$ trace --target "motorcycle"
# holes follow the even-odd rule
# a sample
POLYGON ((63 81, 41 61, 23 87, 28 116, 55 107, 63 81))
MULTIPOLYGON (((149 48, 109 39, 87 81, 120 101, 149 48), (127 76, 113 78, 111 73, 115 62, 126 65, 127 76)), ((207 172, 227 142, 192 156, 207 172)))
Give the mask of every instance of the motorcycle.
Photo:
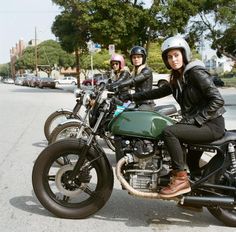
MULTIPOLYGON (((80 129, 81 125, 81 120, 77 119, 69 119, 67 120, 62 122, 57 125, 52 132, 48 141, 48 145, 58 140, 68 138, 79 138, 78 134, 79 134, 80 129)), ((175 105, 171 104, 168 105, 154 106, 154 111, 158 112, 162 114, 167 115, 172 118, 176 120, 178 120, 179 114, 175 105)), ((98 101, 95 100, 95 103, 93 107, 89 108, 90 103, 91 99, 87 98, 87 103, 85 104, 87 109, 87 112, 83 120, 87 121, 87 117, 90 117, 89 118, 88 122, 90 127, 93 126, 97 116, 97 107, 99 106, 98 101)), ((112 134, 107 130, 107 126, 105 125, 102 127, 100 127, 98 134, 100 138, 104 140, 107 146, 113 151, 115 151, 114 140, 112 134)), ((126 102, 123 106, 117 106, 117 108, 115 114, 121 110, 123 110, 125 106, 126 102)), ((102 87, 97 93, 97 98, 105 91, 102 87)), ((111 115, 107 115, 108 117, 106 121, 106 124, 108 124, 111 118, 111 115)), ((119 97, 119 91, 115 91, 115 95, 119 97)), ((87 135, 86 131, 84 131, 85 136, 87 135)), ((135 108, 135 105, 130 106, 135 108)))
POLYGON ((159 200, 175 200, 180 206, 198 208, 206 207, 213 216, 228 226, 236 226, 236 154, 235 150, 236 142, 236 130, 226 131, 222 138, 214 142, 201 144, 182 144, 187 156, 196 151, 209 152, 215 155, 202 167, 198 173, 188 170, 191 187, 191 192, 172 198, 162 198, 159 194, 159 190, 168 184, 170 179, 171 161, 162 137, 163 128, 177 122, 169 117, 153 111, 140 111, 129 107, 114 116, 114 109, 116 105, 121 105, 120 101, 113 95, 108 93, 106 97, 98 99, 97 116, 93 128, 85 124, 81 130, 86 129, 89 135, 88 139, 64 139, 51 144, 40 153, 35 162, 32 173, 32 181, 35 194, 42 205, 53 214, 62 218, 80 219, 89 217, 103 207, 112 193, 114 179, 112 167, 103 149, 96 140, 96 134, 107 119, 108 115, 113 115, 107 127, 114 137, 115 142, 117 163, 115 172, 123 190, 134 196, 159 200), (58 166, 57 159, 63 159, 64 163, 58 166))
POLYGON ((47 140, 49 141, 52 132, 56 127, 59 124, 69 119, 73 119, 82 120, 83 118, 81 115, 81 110, 84 110, 82 106, 83 106, 84 99, 86 99, 88 94, 89 95, 93 92, 90 90, 77 90, 75 91, 76 103, 73 109, 74 110, 64 108, 60 109, 57 110, 49 115, 44 124, 44 133, 47 140))

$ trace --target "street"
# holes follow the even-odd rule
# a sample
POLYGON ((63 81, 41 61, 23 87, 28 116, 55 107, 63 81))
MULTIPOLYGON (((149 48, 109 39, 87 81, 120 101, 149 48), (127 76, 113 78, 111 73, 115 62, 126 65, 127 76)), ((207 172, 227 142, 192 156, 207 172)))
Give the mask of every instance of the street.
MULTIPOLYGON (((186 232, 213 231, 217 232, 226 231, 235 231, 235 228, 225 227, 221 222, 216 219, 204 208, 203 212, 196 212, 183 209, 177 207, 175 202, 156 200, 150 200, 138 198, 129 195, 126 191, 122 191, 121 187, 116 178, 112 195, 110 199, 104 207, 94 215, 86 219, 80 220, 70 220, 57 218, 41 206, 34 194, 32 187, 31 174, 34 161, 43 148, 47 146, 47 142, 44 136, 43 129, 44 123, 48 115, 60 108, 67 108, 72 109, 75 103, 75 96, 70 92, 57 89, 45 89, 33 88, 4 84, 0 83, 0 148, 1 146, 0 155, 1 159, 0 164, 0 232, 25 232, 29 231, 40 232, 51 232, 55 231, 60 232, 68 231, 72 232, 76 232, 80 231, 85 232, 116 232, 120 231, 125 232, 143 232, 166 231, 186 232)), ((225 114, 226 122, 226 128, 231 129, 236 128, 236 89, 232 88, 228 89, 220 89, 225 100, 227 113, 225 114)), ((114 155, 109 149, 105 149, 114 169, 114 155)), ((173 103, 173 99, 169 97, 157 101, 161 104, 166 104, 173 103)))

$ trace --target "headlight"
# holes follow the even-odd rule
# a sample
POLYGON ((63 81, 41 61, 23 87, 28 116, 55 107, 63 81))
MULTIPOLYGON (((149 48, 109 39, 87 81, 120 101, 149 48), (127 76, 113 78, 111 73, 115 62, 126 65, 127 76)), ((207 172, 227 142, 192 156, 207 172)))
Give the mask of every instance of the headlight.
POLYGON ((75 97, 78 98, 80 97, 83 91, 84 90, 79 89, 75 89, 74 92, 75 97))
POLYGON ((89 93, 85 93, 83 97, 83 105, 86 106, 89 104, 91 97, 90 99, 90 94, 89 93))

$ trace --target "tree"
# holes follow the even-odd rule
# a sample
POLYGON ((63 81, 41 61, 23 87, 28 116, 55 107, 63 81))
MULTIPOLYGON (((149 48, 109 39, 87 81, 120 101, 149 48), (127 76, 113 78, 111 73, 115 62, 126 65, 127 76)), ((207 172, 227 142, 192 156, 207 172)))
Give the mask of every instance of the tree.
MULTIPOLYGON (((37 57, 39 69, 49 71, 53 68, 55 63, 56 65, 60 67, 71 67, 75 66, 74 57, 74 55, 72 54, 67 53, 63 50, 58 42, 51 40, 47 40, 37 45, 37 51, 38 57, 37 57)), ((35 68, 35 46, 28 46, 23 52, 23 56, 19 58, 16 63, 16 70, 25 69, 27 69, 33 71, 35 68)))
POLYGON ((148 58, 147 62, 150 67, 156 72, 161 73, 168 73, 168 69, 165 66, 162 60, 161 53, 161 49, 160 42, 156 41, 158 42, 153 43, 155 42, 150 43, 150 46, 148 58))
POLYGON ((90 27, 91 39, 96 42, 107 48, 109 44, 115 44, 116 48, 117 49, 122 51, 126 55, 133 45, 140 45, 142 46, 146 44, 148 39, 148 31, 150 27, 150 18, 148 10, 143 8, 142 4, 140 3, 129 1, 105 0, 99 1, 90 1, 90 5, 92 9, 92 13, 90 17, 90 27))
POLYGON ((222 54, 236 60, 235 52, 236 46, 235 38, 236 14, 236 4, 235 0, 182 0, 180 1, 164 1, 168 6, 163 14, 166 21, 164 25, 168 29, 168 23, 176 26, 176 32, 171 31, 167 34, 183 33, 187 35, 189 40, 193 45, 204 39, 210 40, 212 48, 218 50, 218 55, 222 54), (228 41, 226 44, 226 40, 228 41))
MULTIPOLYGON (((150 9, 144 8, 142 1, 128 1, 106 0, 94 1, 96 0, 89 0, 85 1, 81 0, 73 0, 69 1, 65 0, 53 0, 53 2, 59 5, 62 9, 61 14, 57 16, 52 28, 53 33, 58 37, 62 47, 68 51, 77 47, 81 48, 82 46, 86 51, 86 42, 91 39, 93 42, 101 44, 102 47, 107 49, 109 44, 115 44, 117 50, 123 51, 121 53, 127 54, 131 47, 135 45, 145 46, 151 38, 156 36, 157 25, 154 17, 158 8, 154 5, 150 9)), ((161 2, 157 0, 153 2, 161 2)))
POLYGON ((5 63, 7 64, 0 64, 0 76, 7 77, 5 76, 9 76, 10 70, 9 72, 10 68, 9 63, 5 63))
POLYGON ((216 40, 217 46, 218 52, 217 50, 217 54, 220 58, 222 55, 222 54, 226 55, 226 56, 231 58, 236 61, 236 25, 233 25, 233 26, 227 29, 224 34, 220 39, 216 40))
POLYGON ((72 0, 68 1, 58 0, 53 0, 51 1, 59 5, 63 9, 60 15, 56 16, 55 20, 52 26, 52 31, 58 39, 62 47, 66 51, 71 53, 73 52, 75 53, 76 61, 77 78, 78 88, 80 85, 80 67, 79 56, 83 51, 87 49, 87 43, 90 38, 89 30, 88 29, 89 23, 88 19, 89 19, 87 12, 89 12, 88 6, 85 1, 76 1, 72 0))

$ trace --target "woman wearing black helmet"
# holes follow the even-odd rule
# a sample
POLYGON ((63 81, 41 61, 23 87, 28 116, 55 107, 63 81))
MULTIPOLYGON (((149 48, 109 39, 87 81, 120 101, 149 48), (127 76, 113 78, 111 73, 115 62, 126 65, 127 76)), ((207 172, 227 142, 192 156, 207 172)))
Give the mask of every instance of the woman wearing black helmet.
MULTIPOLYGON (((166 127, 163 133, 164 140, 172 160, 172 179, 169 185, 161 190, 159 194, 163 197, 170 198, 192 191, 190 185, 185 167, 183 151, 181 146, 182 142, 195 143, 210 142, 220 138, 224 135, 225 128, 224 119, 222 115, 225 111, 223 98, 214 84, 210 75, 206 70, 203 63, 198 60, 192 61, 192 55, 188 43, 182 38, 178 36, 167 38, 162 45, 162 58, 167 68, 171 70, 171 74, 170 83, 163 86, 157 89, 141 93, 136 93, 132 95, 127 95, 125 99, 136 100, 157 99, 172 94, 180 106, 182 115, 182 120, 178 123, 174 125, 166 127)), ((188 159, 198 160, 200 156, 194 157, 192 153, 188 159)))
MULTIPOLYGON (((134 86, 135 88, 135 92, 137 93, 146 91, 150 91, 152 88, 153 83, 153 79, 152 70, 147 66, 146 61, 147 56, 145 48, 144 48, 140 46, 135 46, 131 49, 130 56, 131 64, 133 65, 133 69, 131 73, 131 78, 128 80, 123 82, 119 85, 119 89, 121 89, 125 87, 126 86, 134 86)), ((143 110, 148 110, 152 109, 153 105, 153 101, 147 100, 138 100, 140 101, 136 101, 136 106, 143 110)))

